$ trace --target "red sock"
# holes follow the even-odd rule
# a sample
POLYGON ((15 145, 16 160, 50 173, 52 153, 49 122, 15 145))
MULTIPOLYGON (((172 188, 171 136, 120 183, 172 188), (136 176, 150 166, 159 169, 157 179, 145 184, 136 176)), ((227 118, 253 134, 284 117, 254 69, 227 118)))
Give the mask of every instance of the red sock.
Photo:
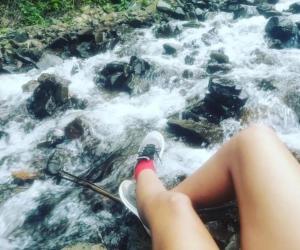
POLYGON ((140 160, 135 167, 134 173, 134 177, 136 181, 138 177, 141 172, 146 169, 150 169, 154 171, 155 173, 154 161, 152 160, 148 160, 144 159, 146 160, 140 160))

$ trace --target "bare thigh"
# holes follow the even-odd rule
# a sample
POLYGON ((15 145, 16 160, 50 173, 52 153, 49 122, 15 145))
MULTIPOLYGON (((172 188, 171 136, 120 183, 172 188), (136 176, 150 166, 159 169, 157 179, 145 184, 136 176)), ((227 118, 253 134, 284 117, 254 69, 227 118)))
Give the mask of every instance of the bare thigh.
POLYGON ((237 157, 236 162, 231 169, 233 180, 238 201, 241 220, 242 246, 246 249, 299 249, 300 247, 300 187, 300 169, 298 163, 287 149, 272 131, 268 129, 262 129, 260 130, 253 130, 252 133, 246 133, 242 134, 235 144, 235 150, 237 157))
POLYGON ((241 222, 241 241, 243 249, 253 249, 257 250, 262 249, 300 249, 300 171, 299 164, 271 129, 263 126, 254 126, 243 131, 226 144, 199 170, 176 187, 174 191, 181 192, 189 196, 192 201, 195 205, 208 206, 217 204, 236 197, 238 203, 241 222))

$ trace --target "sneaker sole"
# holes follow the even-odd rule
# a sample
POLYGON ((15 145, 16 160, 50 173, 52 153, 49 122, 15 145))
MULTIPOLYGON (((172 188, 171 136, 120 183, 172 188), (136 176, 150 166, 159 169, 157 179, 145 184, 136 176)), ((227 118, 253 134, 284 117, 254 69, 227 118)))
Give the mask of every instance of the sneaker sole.
POLYGON ((126 197, 124 193, 124 190, 128 190, 128 188, 130 185, 134 185, 134 181, 129 180, 125 180, 120 184, 119 189, 119 195, 121 200, 126 207, 136 216, 137 216, 140 221, 148 234, 149 235, 151 236, 151 233, 148 227, 144 224, 139 215, 137 208, 130 203, 126 197))

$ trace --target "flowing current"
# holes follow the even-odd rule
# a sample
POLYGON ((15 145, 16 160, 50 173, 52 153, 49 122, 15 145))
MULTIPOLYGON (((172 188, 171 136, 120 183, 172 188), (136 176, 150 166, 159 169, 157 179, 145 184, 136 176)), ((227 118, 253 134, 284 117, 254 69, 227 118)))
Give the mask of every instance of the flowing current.
MULTIPOLYGON (((147 131, 158 130, 166 135, 166 151, 158 173, 165 181, 182 174, 190 174, 214 153, 220 145, 213 145, 208 148, 196 147, 184 143, 167 133, 167 119, 171 114, 183 110, 187 100, 196 96, 203 98, 207 90, 208 80, 204 73, 211 50, 223 49, 233 65, 233 70, 226 74, 237 80, 249 97, 246 107, 247 113, 240 121, 229 119, 222 122, 226 140, 239 130, 252 122, 261 122, 272 126, 284 142, 293 150, 300 152, 300 131, 299 120, 294 111, 285 104, 285 95, 288 90, 299 86, 300 72, 300 49, 287 49, 279 50, 269 49, 264 38, 264 31, 267 20, 263 16, 234 20, 232 14, 216 13, 198 27, 192 28, 183 27, 183 32, 175 38, 157 39, 154 35, 153 28, 137 29, 127 38, 125 43, 117 46, 114 50, 83 60, 75 58, 63 61, 53 67, 47 68, 42 71, 32 70, 25 74, 0 75, 0 116, 10 120, 2 128, 10 137, 0 139, 0 180, 1 192, 7 192, 13 185, 12 171, 42 169, 49 152, 43 152, 36 145, 44 140, 47 133, 55 129, 62 129, 76 117, 83 117, 88 121, 94 135, 101 142, 99 146, 108 151, 113 150, 123 145, 131 148, 122 161, 116 162, 110 173, 99 183, 116 193, 118 184, 124 179, 130 177, 138 142, 147 131), (44 72, 55 74, 71 81, 69 88, 70 92, 80 98, 87 99, 89 104, 85 110, 68 110, 40 121, 34 119, 27 114, 25 106, 26 100, 33 93, 23 93, 21 86, 31 80, 36 79, 44 72), (96 87, 94 82, 95 70, 112 61, 128 61, 133 54, 146 60, 155 67, 155 77, 143 80, 151 85, 148 91, 130 96, 125 93, 110 94, 96 87), (263 91, 257 87, 258 80, 272 78, 277 90, 263 91), (177 57, 163 54, 163 43, 174 43, 177 48, 177 57), (196 53, 195 65, 186 65, 184 57, 196 53), (195 73, 192 79, 182 79, 182 72, 187 69, 195 73), (79 70, 74 74, 70 73, 75 65, 79 70), (208 41, 203 41, 203 37, 207 37, 208 41), (214 33, 209 32, 214 28, 214 33)), ((139 249, 132 244, 128 246, 127 241, 141 241, 145 239, 143 230, 133 217, 125 213, 125 209, 114 204, 110 201, 65 181, 57 182, 46 176, 35 181, 32 185, 13 189, 0 203, 0 248, 4 250, 15 249, 59 249, 78 242, 103 243, 109 249, 139 249), (95 209, 95 201, 99 209, 95 209)), ((58 146, 71 153, 74 160, 66 166, 67 170, 78 175, 90 166, 83 159, 75 159, 83 150, 77 140, 58 146)), ((295 1, 285 0, 276 5, 277 10, 287 9, 289 5, 295 1)), ((173 22, 173 25, 183 26, 186 22, 173 22)), ((300 20, 300 15, 292 15, 293 19, 300 20)))

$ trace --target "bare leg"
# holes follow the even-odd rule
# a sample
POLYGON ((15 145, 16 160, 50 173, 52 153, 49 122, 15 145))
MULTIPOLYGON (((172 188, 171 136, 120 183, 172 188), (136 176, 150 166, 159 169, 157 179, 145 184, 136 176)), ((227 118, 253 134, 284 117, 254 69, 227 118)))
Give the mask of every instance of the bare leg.
POLYGON ((167 191, 156 175, 152 170, 145 170, 139 174, 137 182, 137 201, 140 213, 150 227, 152 235, 153 249, 158 250, 181 250, 185 249, 190 250, 197 250, 201 249, 206 250, 213 250, 218 249, 215 243, 198 216, 193 209, 191 201, 186 195, 170 191, 167 191))
POLYGON ((299 231, 300 225, 300 219, 299 215, 300 207, 300 169, 298 163, 283 144, 280 141, 272 130, 263 126, 253 126, 238 134, 221 148, 207 163, 191 176, 176 187, 173 191, 179 192, 187 195, 192 201, 194 205, 207 206, 214 205, 236 197, 238 202, 241 221, 242 247, 245 249, 290 249, 299 249, 300 243, 299 231))

